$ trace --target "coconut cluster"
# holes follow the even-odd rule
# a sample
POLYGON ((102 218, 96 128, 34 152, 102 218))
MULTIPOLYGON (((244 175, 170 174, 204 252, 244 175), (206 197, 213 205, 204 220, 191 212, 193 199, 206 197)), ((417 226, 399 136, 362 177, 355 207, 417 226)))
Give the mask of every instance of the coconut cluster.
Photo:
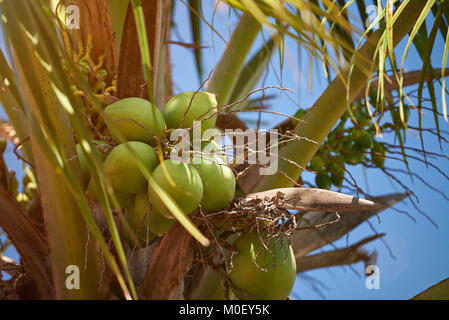
MULTIPOLYGON (((213 128, 216 122, 217 103, 214 95, 207 92, 185 92, 175 96, 168 101, 162 114, 150 101, 139 98, 127 98, 119 100, 108 106, 105 111, 105 118, 111 137, 119 143, 104 157, 104 169, 105 177, 113 188, 113 193, 121 209, 126 209, 127 221, 142 243, 167 233, 176 221, 169 210, 148 182, 139 166, 143 164, 157 183, 176 203, 186 215, 193 213, 200 205, 205 212, 217 211, 229 206, 233 200, 235 191, 235 178, 232 170, 228 167, 224 156, 209 155, 202 157, 200 163, 194 165, 170 159, 166 148, 162 157, 164 161, 160 162, 155 147, 162 145, 167 141, 166 136, 172 129, 191 128, 196 120, 202 122, 202 130, 213 128)), ((90 178, 87 163, 78 144, 77 149, 84 181, 87 185, 87 194, 94 200, 98 201, 96 181, 90 178)), ((103 143, 95 140, 96 145, 100 148, 103 143)), ((204 147, 208 147, 207 142, 204 147)))
MULTIPOLYGON (((200 207, 204 214, 225 211, 234 201, 236 185, 234 173, 228 165, 220 146, 212 141, 202 141, 202 150, 200 160, 192 164, 170 158, 170 153, 177 141, 169 143, 167 138, 174 129, 192 129, 195 121, 201 121, 201 132, 216 127, 217 102, 214 95, 207 92, 185 92, 175 96, 166 103, 163 113, 149 101, 139 98, 127 98, 116 101, 105 109, 105 120, 111 136, 117 143, 110 152, 100 153, 104 161, 104 174, 113 190, 112 204, 121 209, 125 209, 127 222, 140 244, 144 245, 165 234, 170 230, 176 221, 164 200, 160 198, 153 185, 148 182, 142 171, 142 165, 145 167, 160 188, 173 199, 184 214, 190 215, 200 207)), ((260 237, 253 232, 243 231, 235 242, 234 268, 229 275, 235 289, 234 293, 241 299, 286 299, 294 283, 296 266, 291 247, 283 240, 266 243, 260 242, 260 237), (268 248, 268 255, 258 254, 260 247, 268 248), (273 289, 269 294, 264 288, 268 282, 273 289), (259 266, 268 262, 266 271, 259 266)), ((100 182, 90 177, 88 165, 78 144, 77 149, 84 181, 87 186, 86 193, 92 200, 99 201, 98 191, 100 182)), ((132 247, 135 243, 135 238, 125 232, 125 236, 132 247)), ((106 146, 102 141, 93 141, 99 150, 106 146)))

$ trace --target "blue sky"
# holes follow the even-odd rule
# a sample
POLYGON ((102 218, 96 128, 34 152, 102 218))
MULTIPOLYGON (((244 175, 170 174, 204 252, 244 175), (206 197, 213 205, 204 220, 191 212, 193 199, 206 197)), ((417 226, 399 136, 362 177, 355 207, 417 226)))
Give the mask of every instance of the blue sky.
MULTIPOLYGON (((391 249, 394 259, 387 247, 379 240, 364 246, 369 251, 375 250, 378 254, 377 264, 380 270, 380 290, 368 290, 365 286, 364 267, 362 263, 353 265, 351 269, 347 267, 337 267, 306 272, 298 277, 291 297, 303 299, 319 299, 323 297, 314 289, 318 287, 326 299, 407 299, 449 276, 449 214, 448 203, 439 195, 415 179, 414 184, 406 174, 397 176, 419 196, 419 206, 438 224, 437 229, 409 203, 405 202, 395 206, 399 209, 407 211, 417 222, 391 209, 387 210, 380 215, 380 221, 375 218, 370 220, 371 225, 380 233, 386 233, 384 239, 391 249)), ((285 65, 282 75, 282 86, 295 90, 297 94, 279 94, 272 104, 274 110, 293 115, 299 107, 306 108, 312 105, 326 87, 327 80, 323 76, 320 68, 313 70, 312 85, 313 91, 309 92, 308 73, 308 58, 303 51, 299 55, 296 46, 292 41, 287 41, 285 65)), ((196 74, 192 50, 172 44, 171 51, 175 93, 197 89, 201 83, 196 74)), ((371 195, 380 195, 402 191, 398 185, 395 189, 388 180, 376 170, 368 169, 365 175, 361 167, 351 167, 351 172, 359 184, 366 189, 366 184, 371 195)), ((220 57, 225 45, 217 35, 213 36, 208 28, 204 28, 205 43, 211 47, 203 51, 207 61, 204 66, 206 74, 211 70, 220 57)), ((433 169, 427 169, 421 162, 410 160, 411 171, 422 176, 436 188, 448 195, 449 182, 433 169)), ((191 36, 188 27, 188 10, 178 1, 175 13, 175 19, 178 29, 172 32, 172 40, 191 42, 191 36)), ((229 39, 229 32, 235 24, 235 17, 225 12, 215 14, 213 25, 225 39, 229 39)), ((365 223, 350 233, 349 238, 343 238, 334 243, 338 247, 345 247, 347 240, 350 245, 374 233, 371 227, 365 223)), ((275 55, 264 85, 280 85, 279 78, 278 57, 275 55)), ((439 34, 432 56, 432 65, 437 68, 441 66, 444 42, 439 34)), ((418 70, 422 67, 415 51, 411 50, 406 60, 407 71, 418 70)), ((425 135, 426 150, 447 154, 447 144, 441 151, 435 138, 429 135, 425 135)), ((10 147, 5 157, 9 167, 22 175, 21 167, 10 147)), ((420 147, 418 133, 411 131, 407 138, 407 146, 420 147)), ((278 115, 263 115, 267 128, 284 119, 278 115)), ((423 127, 434 128, 433 115, 428 112, 423 115, 423 127)), ((445 173, 449 173, 447 160, 436 159, 432 162, 445 173)), ((404 169, 401 162, 387 159, 387 166, 404 169)), ((205 5, 203 9, 207 20, 212 21, 212 8, 205 5)), ((441 111, 441 87, 436 84, 439 111, 441 111)), ((404 40, 398 47, 397 53, 400 60, 405 44, 404 40)), ((417 114, 412 112, 410 124, 417 124, 417 114)), ((449 125, 440 120, 441 129, 449 131, 449 125)), ((7 250, 4 254, 17 258, 14 250, 7 250)), ((305 174, 304 179, 312 180, 313 176, 305 174)), ((322 250, 333 250, 330 245, 322 250)), ((385 140, 394 143, 389 136, 385 140)), ((4 117, 3 111, 0 111, 0 117, 4 117)), ((252 118, 246 114, 245 119, 252 118)), ((263 44, 260 38, 257 43, 263 44)))

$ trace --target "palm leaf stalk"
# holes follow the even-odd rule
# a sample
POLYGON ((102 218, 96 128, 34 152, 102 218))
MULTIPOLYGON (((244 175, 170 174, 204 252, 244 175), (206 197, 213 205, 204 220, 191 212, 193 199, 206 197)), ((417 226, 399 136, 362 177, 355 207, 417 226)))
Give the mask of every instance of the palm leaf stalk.
MULTIPOLYGON (((338 75, 306 114, 303 121, 309 125, 299 126, 296 132, 299 136, 308 138, 297 142, 290 143, 280 150, 280 156, 294 160, 297 166, 281 160, 278 168, 294 180, 298 179, 302 171, 307 165, 331 130, 343 114, 347 107, 364 87, 373 75, 371 63, 377 60, 376 45, 379 41, 381 31, 376 31, 355 54, 353 59, 354 63, 338 75), (343 91, 347 95, 341 95, 343 91)), ((414 24, 425 5, 424 1, 410 1, 410 3, 398 17, 394 29, 394 45, 398 44, 401 39, 406 36, 414 24)), ((253 188, 256 192, 273 188, 289 186, 291 182, 282 175, 278 174, 273 176, 266 176, 253 188)), ((250 185, 249 190, 253 189, 250 185)))

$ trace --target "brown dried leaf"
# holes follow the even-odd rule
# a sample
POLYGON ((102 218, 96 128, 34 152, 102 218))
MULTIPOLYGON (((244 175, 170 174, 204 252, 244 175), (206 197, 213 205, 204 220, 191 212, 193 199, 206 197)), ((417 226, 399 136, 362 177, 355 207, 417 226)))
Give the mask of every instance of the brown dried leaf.
POLYGON ((144 283, 141 292, 146 299, 169 300, 178 298, 181 283, 185 266, 190 264, 192 259, 186 256, 193 238, 180 223, 176 223, 169 232, 165 235, 157 246, 153 249, 150 263, 146 272, 144 283))
POLYGON ((111 83, 112 80, 116 78, 117 73, 118 57, 117 47, 114 34, 114 30, 108 8, 109 4, 109 0, 75 0, 74 4, 78 5, 80 9, 80 30, 73 30, 76 40, 75 47, 78 47, 78 42, 81 41, 85 50, 90 36, 92 40, 91 52, 90 56, 96 65, 100 60, 100 57, 104 56, 104 62, 103 67, 108 71, 107 83, 111 83))
POLYGON ((0 185, 0 226, 5 230, 24 262, 30 270, 30 274, 33 278, 37 285, 41 299, 54 299, 54 289, 52 284, 51 273, 49 269, 49 248, 39 233, 28 218, 23 210, 5 190, 0 185))
POLYGON ((383 236, 383 234, 379 234, 367 238, 349 247, 332 251, 297 258, 296 261, 297 269, 297 273, 304 272, 310 270, 328 267, 345 265, 352 264, 362 261, 366 263, 371 260, 372 255, 363 250, 358 250, 361 246, 367 243, 377 239, 383 236))
MULTIPOLYGON (((146 83, 143 72, 138 38, 133 9, 131 2, 130 2, 127 10, 122 37, 119 60, 118 71, 117 94, 120 99, 130 97, 135 97, 148 98, 148 91, 146 88, 146 83)), ((142 5, 144 13, 147 30, 147 39, 151 54, 154 50, 155 46, 155 41, 154 37, 156 30, 157 1, 153 0, 143 0, 142 5)), ((154 64, 154 56, 150 54, 152 66, 154 64)))

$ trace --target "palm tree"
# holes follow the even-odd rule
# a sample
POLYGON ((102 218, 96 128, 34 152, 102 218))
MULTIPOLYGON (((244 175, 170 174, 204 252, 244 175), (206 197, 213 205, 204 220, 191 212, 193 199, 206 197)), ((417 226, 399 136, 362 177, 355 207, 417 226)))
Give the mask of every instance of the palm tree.
MULTIPOLYGON (((447 25, 449 13, 445 0, 388 1, 383 9, 379 4, 377 15, 370 21, 365 1, 330 1, 324 0, 274 1, 224 0, 239 19, 224 51, 209 76, 204 69, 203 28, 209 28, 217 38, 223 38, 204 16, 201 1, 109 0, 2 0, 0 4, 5 48, 0 55, 1 103, 9 119, 0 124, 1 136, 15 145, 15 152, 27 168, 22 191, 4 163, 0 161, 0 225, 13 245, 20 255, 21 264, 1 255, 1 266, 15 281, 1 281, 0 294, 2 298, 77 299, 116 298, 122 299, 225 298, 232 286, 226 272, 226 254, 222 253, 225 242, 220 237, 228 231, 223 214, 211 217, 200 210, 186 218, 173 199, 160 188, 149 170, 140 163, 141 172, 179 222, 163 237, 141 243, 125 218, 128 209, 122 210, 104 173, 103 159, 93 140, 101 140, 106 154, 115 145, 108 128, 115 126, 104 115, 104 110, 115 101, 129 97, 140 97, 151 101, 161 110, 174 94, 171 67, 170 45, 183 45, 194 51, 198 75, 203 83, 199 89, 214 93, 218 101, 217 124, 218 129, 248 129, 249 124, 237 117, 244 112, 270 113, 268 89, 285 90, 279 87, 258 87, 268 65, 283 66, 285 40, 291 39, 315 61, 319 62, 332 80, 316 102, 307 110, 300 109, 274 128, 280 131, 279 165, 277 175, 261 176, 257 165, 233 165, 237 180, 237 198, 228 210, 255 216, 263 213, 252 200, 258 198, 275 205, 274 213, 294 222, 285 231, 294 250, 298 273, 318 268, 372 261, 373 256, 360 247, 382 235, 370 237, 347 248, 319 254, 309 253, 337 240, 374 215, 402 200, 413 192, 396 179, 406 191, 402 193, 372 198, 350 179, 349 164, 375 168, 394 179, 394 173, 384 166, 385 159, 399 153, 407 170, 410 151, 404 142, 409 111, 418 114, 424 161, 431 166, 422 136, 423 89, 428 88, 435 122, 434 135, 442 143, 447 141, 439 125, 440 116, 447 120, 444 77, 449 34, 447 25), (193 43, 170 42, 174 10, 179 7, 189 8, 193 43), (403 38, 407 41, 403 56, 414 46, 423 62, 422 70, 408 73, 395 48, 403 38), (442 69, 433 69, 430 58, 438 33, 446 39, 442 69), (79 159, 83 155, 89 173, 97 182, 97 202, 87 195, 79 159), (373 142, 373 136, 381 133, 397 136, 399 147, 373 142), (297 188, 305 184, 301 177, 304 170, 316 173, 316 186, 322 189, 297 188), (80 290, 69 290, 67 283, 73 271, 69 266, 78 266, 80 290), (366 200, 327 190, 332 186, 362 194, 366 200), (442 84, 442 110, 437 109, 435 83, 442 84), (416 107, 406 88, 418 84, 416 107), (254 94, 262 92, 262 97, 252 99, 254 94), (277 49, 280 60, 272 59, 277 49), (254 204, 243 209, 242 202, 254 204), (427 29, 427 21, 433 21, 431 29, 427 29), (284 196, 284 202, 279 200, 279 190, 284 196), (361 27, 358 20, 370 22, 361 27), (263 46, 257 44, 262 34, 263 46)), ((138 159, 131 149, 129 158, 138 159)), ((160 144, 157 151, 162 155, 164 151, 160 144)))

